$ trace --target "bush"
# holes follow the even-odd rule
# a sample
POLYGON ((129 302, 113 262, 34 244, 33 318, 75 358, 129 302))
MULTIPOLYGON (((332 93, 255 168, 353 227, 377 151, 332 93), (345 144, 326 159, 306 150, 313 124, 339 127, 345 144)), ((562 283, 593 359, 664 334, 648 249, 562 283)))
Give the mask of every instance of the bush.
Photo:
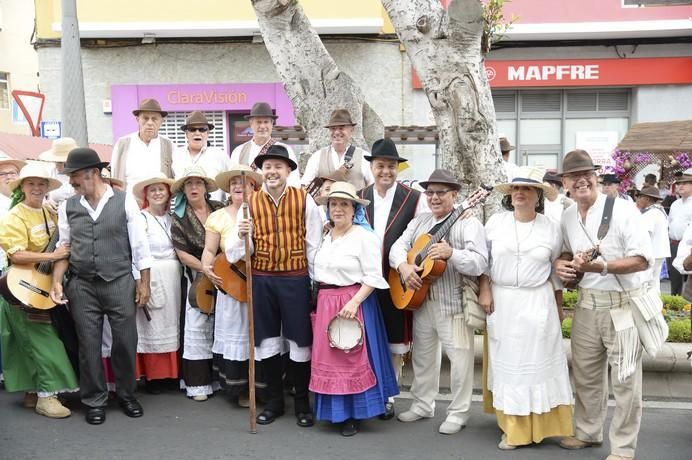
POLYGON ((661 296, 662 302, 663 300, 664 309, 669 310, 679 311, 683 310, 688 303, 684 298, 678 295, 674 295, 662 294, 661 296))
POLYGON ((692 327, 690 321, 686 319, 680 320, 673 320, 668 323, 669 327, 669 335, 667 341, 670 342, 683 342, 688 343, 692 342, 692 327))
POLYGON ((568 318, 563 319, 562 326, 562 334, 563 338, 570 338, 571 336, 572 318, 568 318))
POLYGON ((563 290, 563 308, 568 309, 574 309, 577 302, 578 294, 576 290, 563 290))

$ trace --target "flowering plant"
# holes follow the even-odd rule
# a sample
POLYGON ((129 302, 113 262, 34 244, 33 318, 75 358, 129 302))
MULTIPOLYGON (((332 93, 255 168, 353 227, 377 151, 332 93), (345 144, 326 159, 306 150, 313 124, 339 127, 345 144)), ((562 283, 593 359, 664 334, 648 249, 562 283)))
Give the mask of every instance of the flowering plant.
POLYGON ((689 156, 689 152, 679 152, 675 158, 678 162, 680 166, 683 170, 685 170, 692 167, 692 160, 689 156))

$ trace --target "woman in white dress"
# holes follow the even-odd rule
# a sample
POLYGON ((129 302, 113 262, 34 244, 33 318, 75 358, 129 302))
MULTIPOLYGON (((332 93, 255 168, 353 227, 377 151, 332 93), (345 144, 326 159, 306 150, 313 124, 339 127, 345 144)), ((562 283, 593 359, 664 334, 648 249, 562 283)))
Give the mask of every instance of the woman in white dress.
POLYGON ((495 190, 504 194, 503 205, 509 212, 496 213, 485 223, 490 256, 489 273, 481 276, 479 302, 488 314, 487 329, 489 343, 488 388, 492 395, 492 404, 499 426, 503 433, 498 448, 505 450, 513 449, 517 446, 540 442, 547 437, 572 435, 572 393, 561 335, 561 286, 551 281, 552 262, 560 255, 562 246, 560 226, 542 213, 544 195, 556 193, 549 185, 543 183, 543 170, 531 167, 520 167, 512 182, 498 185, 495 190))
MULTIPOLYGON (((219 289, 216 296, 215 313, 214 340, 212 350, 214 357, 214 367, 218 373, 221 384, 231 399, 241 407, 249 407, 248 392, 248 363, 249 353, 247 304, 236 299, 219 289)), ((261 174, 254 172, 248 165, 236 165, 228 171, 217 174, 215 181, 221 190, 229 194, 229 200, 227 206, 212 213, 205 222, 205 245, 201 260, 204 274, 219 288, 224 281, 213 270, 214 259, 218 252, 225 253, 225 241, 228 235, 235 227, 236 220, 243 201, 242 175, 245 174, 246 192, 247 198, 262 185, 263 179, 261 174)))
POLYGON ((180 334, 180 312, 181 292, 180 287, 182 268, 179 262, 171 239, 170 190, 173 181, 161 173, 155 176, 135 184, 133 188, 133 193, 142 206, 140 217, 141 224, 146 231, 153 261, 150 272, 151 297, 146 307, 150 320, 141 308, 136 317, 138 335, 137 356, 137 376, 146 380, 146 388, 148 392, 155 394, 162 392, 162 379, 177 379, 179 375, 178 354, 180 334))

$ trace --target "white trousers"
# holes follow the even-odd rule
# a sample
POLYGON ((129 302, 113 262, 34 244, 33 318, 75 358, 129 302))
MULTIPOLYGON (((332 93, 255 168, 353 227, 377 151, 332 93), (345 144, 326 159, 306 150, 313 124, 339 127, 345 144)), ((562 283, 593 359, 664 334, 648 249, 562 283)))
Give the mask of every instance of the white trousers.
MULTIPOLYGON (((435 408, 435 399, 439 390, 439 386, 442 349, 448 357, 451 365, 450 383, 452 400, 447 409, 447 420, 456 423, 465 424, 470 408, 473 384, 474 360, 473 339, 469 349, 462 349, 455 345, 452 327, 452 317, 441 317, 439 302, 428 300, 413 314, 413 335, 412 362, 414 375, 411 391, 414 401, 409 409, 422 417, 433 417, 435 408)), ((469 327, 467 332, 471 338, 474 331, 469 327)))

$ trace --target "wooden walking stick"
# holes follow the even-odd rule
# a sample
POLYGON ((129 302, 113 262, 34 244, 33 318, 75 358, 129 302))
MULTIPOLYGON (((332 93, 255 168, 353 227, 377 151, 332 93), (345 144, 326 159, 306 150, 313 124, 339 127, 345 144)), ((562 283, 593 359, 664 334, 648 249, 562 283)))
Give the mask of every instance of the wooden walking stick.
MULTIPOLYGON (((249 384, 249 401, 250 433, 257 434, 256 421, 256 402, 255 379, 254 322, 252 287, 251 243, 251 236, 249 231, 245 236, 245 255, 246 277, 247 302, 248 318, 249 372, 248 378, 249 384)), ((241 175, 243 194, 243 201, 242 206, 244 219, 250 219, 245 172, 243 171, 241 175)))

